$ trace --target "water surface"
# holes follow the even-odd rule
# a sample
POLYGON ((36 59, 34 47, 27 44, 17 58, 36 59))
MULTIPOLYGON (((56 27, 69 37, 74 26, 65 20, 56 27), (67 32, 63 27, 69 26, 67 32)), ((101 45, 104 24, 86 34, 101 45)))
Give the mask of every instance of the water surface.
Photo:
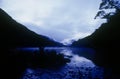
MULTIPOLYGON (((37 68, 35 69, 31 68, 27 68, 24 73, 21 79, 103 79, 103 77, 104 69, 101 67, 96 66, 90 59, 87 59, 93 57, 95 52, 93 49, 89 48, 78 48, 62 47, 47 47, 43 49, 45 50, 43 51, 49 51, 54 50, 58 53, 62 53, 66 56, 64 57, 70 57, 70 59, 71 61, 65 65, 60 68, 56 69, 37 68)), ((35 50, 36 49, 38 52, 39 50, 37 49, 35 47, 35 49, 30 49, 27 48, 26 51, 30 50, 34 50, 35 52, 35 50)))

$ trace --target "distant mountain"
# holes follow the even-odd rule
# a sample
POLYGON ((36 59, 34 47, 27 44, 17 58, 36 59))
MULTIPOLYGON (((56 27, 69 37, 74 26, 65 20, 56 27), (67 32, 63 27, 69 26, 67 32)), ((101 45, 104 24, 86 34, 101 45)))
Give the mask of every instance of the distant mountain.
POLYGON ((81 47, 79 46, 91 47, 95 49, 96 50, 96 54, 94 60, 94 62, 100 65, 108 67, 112 67, 114 70, 116 67, 116 70, 119 70, 120 62, 118 61, 119 62, 115 62, 120 59, 119 50, 120 52, 120 12, 117 12, 116 14, 112 16, 108 19, 107 23, 103 23, 94 33, 87 37, 79 40, 73 43, 72 46, 74 46, 81 47))
POLYGON ((45 36, 36 34, 36 33, 30 30, 23 25, 17 22, 4 11, 1 9, 0 10, 0 46, 3 47, 3 46, 8 47, 22 47, 26 46, 30 47, 35 46, 35 47, 39 46, 37 47, 44 46, 62 46, 62 44, 55 41, 45 36))

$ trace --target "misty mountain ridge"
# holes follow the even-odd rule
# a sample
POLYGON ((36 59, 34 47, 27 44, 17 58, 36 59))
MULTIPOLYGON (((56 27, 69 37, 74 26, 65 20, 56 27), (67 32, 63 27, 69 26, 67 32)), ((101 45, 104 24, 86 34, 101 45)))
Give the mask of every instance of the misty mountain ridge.
POLYGON ((1 27, 0 32, 1 39, 0 37, 1 46, 14 47, 22 47, 26 46, 24 47, 28 46, 29 48, 29 46, 33 47, 37 47, 38 45, 38 47, 43 46, 62 46, 62 44, 55 41, 45 36, 36 34, 36 33, 30 30, 23 25, 17 22, 8 15, 4 10, 0 9, 0 29, 1 27))

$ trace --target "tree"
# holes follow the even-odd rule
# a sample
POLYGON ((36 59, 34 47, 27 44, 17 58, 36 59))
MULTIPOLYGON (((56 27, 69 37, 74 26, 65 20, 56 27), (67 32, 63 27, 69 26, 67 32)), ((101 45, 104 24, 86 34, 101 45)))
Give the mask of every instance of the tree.
POLYGON ((107 19, 107 20, 113 15, 117 12, 120 12, 120 1, 118 0, 102 0, 102 1, 99 8, 100 12, 99 10, 95 17, 95 20, 98 16, 99 17, 103 19, 107 19), (109 9, 110 10, 115 9, 115 12, 110 11, 112 12, 108 12, 104 11, 109 9))

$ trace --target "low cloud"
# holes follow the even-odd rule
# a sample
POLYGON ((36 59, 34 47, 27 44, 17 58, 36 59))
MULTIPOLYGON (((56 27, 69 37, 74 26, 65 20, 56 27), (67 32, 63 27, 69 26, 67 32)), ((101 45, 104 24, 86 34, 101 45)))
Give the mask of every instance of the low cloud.
POLYGON ((0 5, 0 7, 6 11, 9 14, 17 21, 25 25, 30 29, 34 31, 39 34, 45 35, 52 38, 57 41, 62 42, 69 41, 73 39, 76 40, 84 37, 91 34, 94 30, 100 26, 100 24, 104 22, 104 21, 99 19, 95 20, 94 19, 95 16, 98 10, 99 6, 101 0, 89 0, 89 3, 88 0, 1 0, 2 2, 0 5))

